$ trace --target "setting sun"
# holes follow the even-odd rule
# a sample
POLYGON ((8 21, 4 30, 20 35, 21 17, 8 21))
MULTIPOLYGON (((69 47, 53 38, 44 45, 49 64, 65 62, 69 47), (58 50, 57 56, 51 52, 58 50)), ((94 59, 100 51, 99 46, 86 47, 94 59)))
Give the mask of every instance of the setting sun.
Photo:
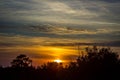
POLYGON ((54 62, 61 63, 63 61, 59 59, 55 59, 57 60, 54 60, 54 62))

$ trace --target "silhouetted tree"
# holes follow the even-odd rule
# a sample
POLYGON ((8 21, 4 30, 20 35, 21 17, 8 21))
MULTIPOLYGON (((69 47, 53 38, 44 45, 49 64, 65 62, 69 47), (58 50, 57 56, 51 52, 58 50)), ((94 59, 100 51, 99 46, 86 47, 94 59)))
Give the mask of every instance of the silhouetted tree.
POLYGON ((77 60, 77 62, 80 66, 82 63, 97 63, 95 62, 99 63, 104 64, 102 63, 107 64, 118 64, 119 62, 119 55, 111 50, 110 48, 98 48, 95 46, 92 47, 94 48, 92 48, 87 47, 86 49, 86 53, 88 54, 81 56, 79 56, 77 60))
POLYGON ((32 66, 32 60, 30 58, 23 54, 21 54, 15 58, 11 63, 12 67, 28 67, 32 66))
POLYGON ((88 54, 81 56, 78 57, 77 62, 78 66, 81 71, 82 75, 86 75, 88 77, 92 77, 92 79, 96 77, 96 78, 100 77, 109 78, 113 80, 116 79, 117 74, 119 71, 118 65, 119 66, 120 66, 120 62, 119 55, 111 50, 110 48, 98 48, 95 46, 94 46, 91 48, 87 47, 86 49, 86 53, 88 54), (110 76, 107 76, 108 75, 110 76))

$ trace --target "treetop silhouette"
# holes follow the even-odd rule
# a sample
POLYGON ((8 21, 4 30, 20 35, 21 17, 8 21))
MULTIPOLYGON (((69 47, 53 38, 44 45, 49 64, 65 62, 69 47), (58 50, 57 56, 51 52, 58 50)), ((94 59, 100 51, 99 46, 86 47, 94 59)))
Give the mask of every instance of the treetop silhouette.
POLYGON ((17 56, 11 63, 12 67, 28 67, 32 66, 32 60, 30 58, 23 54, 21 54, 17 56))

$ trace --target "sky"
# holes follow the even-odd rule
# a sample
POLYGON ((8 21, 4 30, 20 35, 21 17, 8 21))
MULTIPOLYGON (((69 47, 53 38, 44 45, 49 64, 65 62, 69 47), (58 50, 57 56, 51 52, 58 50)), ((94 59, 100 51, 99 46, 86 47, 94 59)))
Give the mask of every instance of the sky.
POLYGON ((83 46, 97 45, 100 46, 110 46, 114 48, 114 50, 119 51, 120 47, 120 0, 0 0, 0 65, 10 65, 10 63, 17 55, 21 54, 25 54, 29 56, 33 59, 35 65, 38 65, 43 63, 49 61, 60 58, 64 61, 71 60, 75 59, 78 54, 76 48, 76 43, 80 43, 81 49, 82 50, 84 50, 83 46))

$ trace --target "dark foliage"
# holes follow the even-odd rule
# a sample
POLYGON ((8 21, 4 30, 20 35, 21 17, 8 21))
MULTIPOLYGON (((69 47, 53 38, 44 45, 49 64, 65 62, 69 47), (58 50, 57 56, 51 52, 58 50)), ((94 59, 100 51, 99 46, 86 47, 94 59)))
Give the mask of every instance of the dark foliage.
POLYGON ((21 54, 20 55, 15 58, 17 59, 14 59, 11 63, 12 67, 28 67, 32 66, 32 60, 28 58, 30 57, 25 56, 27 55, 21 54))
POLYGON ((92 48, 86 48, 86 55, 79 56, 76 61, 77 62, 71 62, 67 67, 63 67, 63 64, 61 63, 50 62, 41 66, 40 66, 36 68, 32 66, 30 66, 31 62, 31 60, 25 55, 21 55, 17 56, 15 60, 12 61, 12 66, 10 67, 3 68, 1 65, 0 70, 0 80, 118 80, 120 79, 119 75, 120 69, 119 71, 120 65, 120 60, 118 55, 109 48, 102 48, 100 49, 95 46, 92 48))

